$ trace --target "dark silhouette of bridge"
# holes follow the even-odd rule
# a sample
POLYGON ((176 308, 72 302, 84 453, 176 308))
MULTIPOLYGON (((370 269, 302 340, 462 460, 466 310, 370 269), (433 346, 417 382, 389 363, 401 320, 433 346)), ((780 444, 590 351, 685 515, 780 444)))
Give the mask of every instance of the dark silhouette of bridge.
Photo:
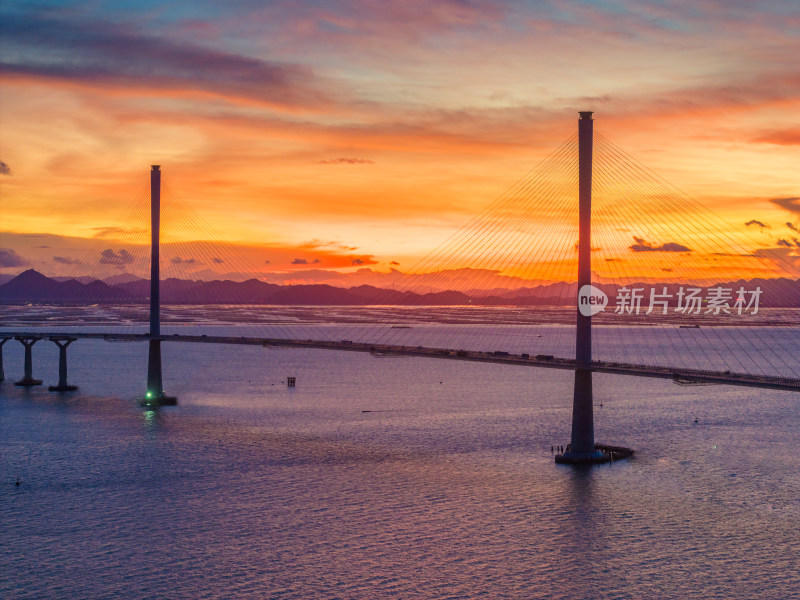
POLYGON ((593 418, 592 373, 599 373, 666 379, 685 384, 721 384, 779 390, 800 391, 800 378, 696 368, 685 368, 596 360, 592 356, 592 312, 581 309, 581 300, 592 295, 592 224, 593 121, 591 112, 580 112, 578 137, 578 201, 579 205, 578 268, 578 298, 576 319, 575 358, 558 357, 547 354, 518 354, 495 350, 485 351, 377 343, 347 340, 332 341, 254 336, 241 337, 209 335, 162 334, 160 316, 160 219, 161 173, 159 166, 152 166, 150 191, 151 205, 151 252, 149 333, 108 333, 21 331, 0 332, 0 381, 3 377, 2 348, 6 340, 15 339, 22 343, 25 350, 24 377, 15 384, 22 386, 33 386, 43 383, 33 377, 32 347, 38 340, 47 339, 60 346, 59 384, 51 387, 52 391, 69 391, 77 388, 67 382, 67 346, 79 339, 96 339, 114 341, 147 342, 149 351, 146 391, 140 403, 149 409, 176 404, 178 399, 165 394, 163 387, 161 351, 161 342, 178 343, 249 345, 285 348, 301 348, 369 353, 376 356, 406 356, 568 370, 575 371, 571 439, 566 451, 555 456, 557 462, 580 464, 603 462, 613 458, 632 454, 632 450, 595 444, 593 418))

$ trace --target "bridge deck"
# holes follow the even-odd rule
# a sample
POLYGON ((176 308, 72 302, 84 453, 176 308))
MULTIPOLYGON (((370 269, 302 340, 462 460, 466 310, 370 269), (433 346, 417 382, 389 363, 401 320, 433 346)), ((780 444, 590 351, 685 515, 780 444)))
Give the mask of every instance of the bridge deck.
MULTIPOLYGON (((456 360, 569 370, 574 370, 580 366, 576 360, 542 355, 513 354, 505 352, 489 352, 363 343, 346 340, 338 341, 298 340, 273 338, 195 335, 163 335, 160 340, 171 342, 244 345, 256 345, 266 347, 304 348, 361 352, 368 352, 377 356, 407 356, 456 360)), ((720 384, 793 391, 800 391, 800 378, 758 375, 695 369, 676 368, 600 361, 592 361, 589 368, 594 372, 667 379, 672 379, 681 383, 720 384)), ((33 337, 45 339, 70 337, 82 339, 98 339, 110 341, 147 341, 151 337, 147 334, 109 333, 29 332, 0 332, 0 338, 33 337)))

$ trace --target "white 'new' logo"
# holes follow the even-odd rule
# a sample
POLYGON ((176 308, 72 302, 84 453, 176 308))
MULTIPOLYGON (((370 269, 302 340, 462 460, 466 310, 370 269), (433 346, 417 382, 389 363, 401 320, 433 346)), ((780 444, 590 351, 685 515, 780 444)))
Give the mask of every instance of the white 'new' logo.
POLYGON ((585 285, 580 288, 578 296, 578 306, 580 313, 584 316, 591 316, 603 311, 608 303, 608 297, 603 291, 591 285, 585 285))

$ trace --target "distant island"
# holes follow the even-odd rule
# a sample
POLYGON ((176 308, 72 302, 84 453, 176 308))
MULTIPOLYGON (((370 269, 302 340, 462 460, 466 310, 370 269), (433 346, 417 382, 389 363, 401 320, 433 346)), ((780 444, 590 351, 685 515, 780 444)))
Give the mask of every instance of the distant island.
MULTIPOLYGON (((254 279, 243 281, 222 280, 198 281, 169 278, 161 281, 161 299, 163 304, 230 304, 332 306, 394 305, 401 306, 565 306, 574 305, 577 294, 577 284, 561 282, 507 290, 494 289, 489 293, 474 290, 421 293, 380 288, 368 285, 344 288, 323 284, 299 285, 278 285, 254 279)), ((144 303, 149 301, 149 281, 135 277, 85 280, 50 278, 30 268, 0 286, 0 304, 42 303, 66 305, 144 303)), ((722 282, 701 289, 705 290, 714 287, 762 289, 761 307, 800 307, 800 280, 777 278, 722 282)), ((631 283, 627 287, 656 288, 660 291, 665 287, 671 295, 690 284, 666 283, 631 283)), ((614 303, 619 285, 594 284, 608 295, 610 304, 614 303)))

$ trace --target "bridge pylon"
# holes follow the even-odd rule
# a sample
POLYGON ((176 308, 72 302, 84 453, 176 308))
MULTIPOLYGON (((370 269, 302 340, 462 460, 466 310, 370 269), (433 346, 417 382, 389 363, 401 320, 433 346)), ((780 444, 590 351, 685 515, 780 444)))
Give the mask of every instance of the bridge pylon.
POLYGON ((150 290, 150 324, 147 387, 144 397, 140 399, 140 404, 148 408, 156 408, 160 406, 177 405, 177 397, 168 396, 163 392, 161 349, 160 318, 160 208, 161 174, 160 165, 152 165, 151 170, 151 267, 150 290))
MULTIPOLYGON (((592 295, 591 262, 591 215, 593 152, 593 112, 579 112, 579 199, 578 282, 576 340, 576 365, 574 384, 571 441, 566 451, 555 456, 555 462, 573 464, 593 464, 607 462, 626 453, 607 451, 609 447, 595 444, 593 416, 592 351, 591 304, 582 305, 581 298, 592 295)), ((616 448, 617 451, 628 451, 624 448, 616 448)))

